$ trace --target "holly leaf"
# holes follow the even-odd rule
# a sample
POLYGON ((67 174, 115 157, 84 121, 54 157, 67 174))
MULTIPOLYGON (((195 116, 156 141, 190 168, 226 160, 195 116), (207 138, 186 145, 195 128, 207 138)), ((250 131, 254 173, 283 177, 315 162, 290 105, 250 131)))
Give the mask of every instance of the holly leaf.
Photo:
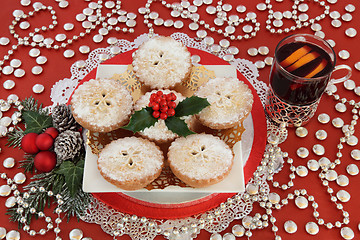
POLYGON ((26 129, 24 133, 28 133, 32 132, 39 133, 44 129, 52 126, 52 117, 49 115, 40 114, 39 112, 33 111, 25 111, 22 113, 26 124, 26 129))
POLYGON ((64 161, 60 166, 58 170, 56 170, 56 173, 61 174, 65 176, 65 182, 70 192, 71 197, 72 196, 76 196, 75 195, 78 190, 82 180, 83 176, 84 164, 84 160, 80 160, 76 165, 72 162, 70 161, 64 161))
POLYGON ((170 117, 165 120, 165 123, 168 129, 177 134, 180 136, 184 136, 185 137, 189 135, 194 134, 188 127, 184 120, 181 119, 177 117, 170 117))
POLYGON ((152 115, 152 109, 148 107, 144 108, 139 111, 135 111, 135 112, 132 116, 129 123, 125 126, 121 128, 128 130, 129 130, 135 133, 144 129, 152 126, 156 123, 158 119, 154 118, 152 115))
POLYGON ((210 105, 206 98, 202 98, 195 96, 190 96, 192 97, 187 98, 178 104, 178 105, 175 109, 175 117, 178 117, 187 116, 199 113, 201 110, 210 105))

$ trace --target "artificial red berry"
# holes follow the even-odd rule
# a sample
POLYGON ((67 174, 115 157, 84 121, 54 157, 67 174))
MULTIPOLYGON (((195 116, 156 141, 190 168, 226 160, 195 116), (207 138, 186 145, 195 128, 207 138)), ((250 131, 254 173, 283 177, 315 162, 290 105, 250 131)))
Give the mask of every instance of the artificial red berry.
POLYGON ((175 110, 173 108, 170 108, 169 110, 168 108, 167 115, 170 117, 175 115, 175 110))
POLYGON ((160 108, 161 113, 162 112, 165 112, 165 114, 168 110, 169 109, 168 106, 164 106, 160 108))
POLYGON ((154 118, 159 118, 160 114, 160 112, 158 111, 153 111, 152 115, 153 115, 154 118))
POLYGON ((168 102, 172 100, 172 98, 171 94, 167 94, 166 97, 166 99, 168 102))
POLYGON ((156 103, 154 103, 152 107, 152 108, 154 111, 158 111, 160 109, 160 105, 156 103))
POLYGON ((21 147, 24 152, 31 154, 35 154, 40 151, 39 150, 35 143, 37 138, 38 134, 34 133, 27 133, 26 135, 22 137, 21 143, 21 147))
POLYGON ((152 93, 150 97, 150 101, 153 101, 157 96, 157 94, 156 93, 152 93))
POLYGON ((49 127, 51 128, 47 128, 45 131, 45 133, 46 133, 52 136, 53 140, 54 139, 58 136, 59 133, 57 129, 53 127, 49 127))
POLYGON ((167 106, 168 105, 166 100, 161 100, 159 104, 160 104, 161 107, 167 106))
POLYGON ((163 95, 163 92, 162 91, 158 91, 156 94, 159 96, 163 95))
POLYGON ((170 94, 171 96, 171 100, 174 101, 177 99, 176 95, 175 94, 171 92, 170 94))
POLYGON ((155 96, 154 102, 159 103, 161 102, 159 101, 163 100, 158 96, 156 98, 155 96))
POLYGON ((168 107, 171 108, 175 108, 176 107, 176 103, 172 101, 168 102, 168 107))
POLYGON ((161 113, 160 114, 160 119, 166 120, 167 118, 167 114, 163 112, 161 113))
POLYGON ((43 134, 39 134, 36 138, 35 143, 39 150, 48 150, 53 146, 54 140, 51 135, 50 135, 46 133, 41 133, 43 134))

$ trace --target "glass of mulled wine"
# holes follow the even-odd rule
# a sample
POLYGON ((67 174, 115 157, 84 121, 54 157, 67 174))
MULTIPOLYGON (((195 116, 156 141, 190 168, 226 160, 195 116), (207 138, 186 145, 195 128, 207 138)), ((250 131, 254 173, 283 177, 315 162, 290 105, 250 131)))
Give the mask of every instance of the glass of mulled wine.
POLYGON ((287 37, 280 41, 275 50, 275 55, 269 79, 270 83, 266 108, 266 113, 271 119, 277 123, 285 123, 289 126, 300 126, 306 124, 315 113, 321 97, 328 85, 346 81, 351 75, 351 68, 346 65, 335 66, 336 62, 336 56, 331 46, 324 40, 316 36, 308 34, 295 34, 287 37), (344 68, 347 72, 346 76, 338 79, 330 79, 332 72, 344 68))

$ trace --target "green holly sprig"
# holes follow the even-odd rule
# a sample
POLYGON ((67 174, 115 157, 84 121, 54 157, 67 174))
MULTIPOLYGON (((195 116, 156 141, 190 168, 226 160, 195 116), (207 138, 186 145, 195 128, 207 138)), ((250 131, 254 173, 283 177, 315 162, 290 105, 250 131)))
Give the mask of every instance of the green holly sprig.
MULTIPOLYGON (((182 117, 193 115, 198 113, 205 108, 211 104, 206 99, 195 96, 190 97, 185 99, 176 106, 175 111, 175 115, 167 118, 165 121, 167 128, 180 136, 187 136, 195 133, 190 130, 185 122, 182 117)), ((128 124, 122 128, 133 132, 134 133, 144 130, 146 128, 153 126, 158 120, 158 118, 154 118, 152 114, 153 110, 149 107, 147 107, 135 112, 132 116, 128 124)))

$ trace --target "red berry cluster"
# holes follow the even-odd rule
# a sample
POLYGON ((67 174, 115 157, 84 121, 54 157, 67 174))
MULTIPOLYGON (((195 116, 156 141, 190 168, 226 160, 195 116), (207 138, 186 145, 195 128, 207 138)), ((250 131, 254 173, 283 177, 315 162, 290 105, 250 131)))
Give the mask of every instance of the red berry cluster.
POLYGON ((158 118, 165 120, 169 117, 174 116, 175 114, 175 109, 176 105, 175 101, 177 98, 175 94, 173 93, 165 94, 164 95, 162 91, 157 91, 156 93, 152 93, 150 97, 149 108, 150 106, 153 110, 153 114, 152 112, 153 117, 158 118))
POLYGON ((51 128, 46 129, 44 133, 39 134, 35 133, 29 133, 25 135, 22 139, 21 143, 21 147, 26 153, 31 154, 36 154, 34 161, 35 168, 41 172, 49 172, 55 167, 56 163, 56 154, 49 150, 53 147, 54 139, 57 137, 58 133, 57 129, 53 127, 49 127, 51 128))

